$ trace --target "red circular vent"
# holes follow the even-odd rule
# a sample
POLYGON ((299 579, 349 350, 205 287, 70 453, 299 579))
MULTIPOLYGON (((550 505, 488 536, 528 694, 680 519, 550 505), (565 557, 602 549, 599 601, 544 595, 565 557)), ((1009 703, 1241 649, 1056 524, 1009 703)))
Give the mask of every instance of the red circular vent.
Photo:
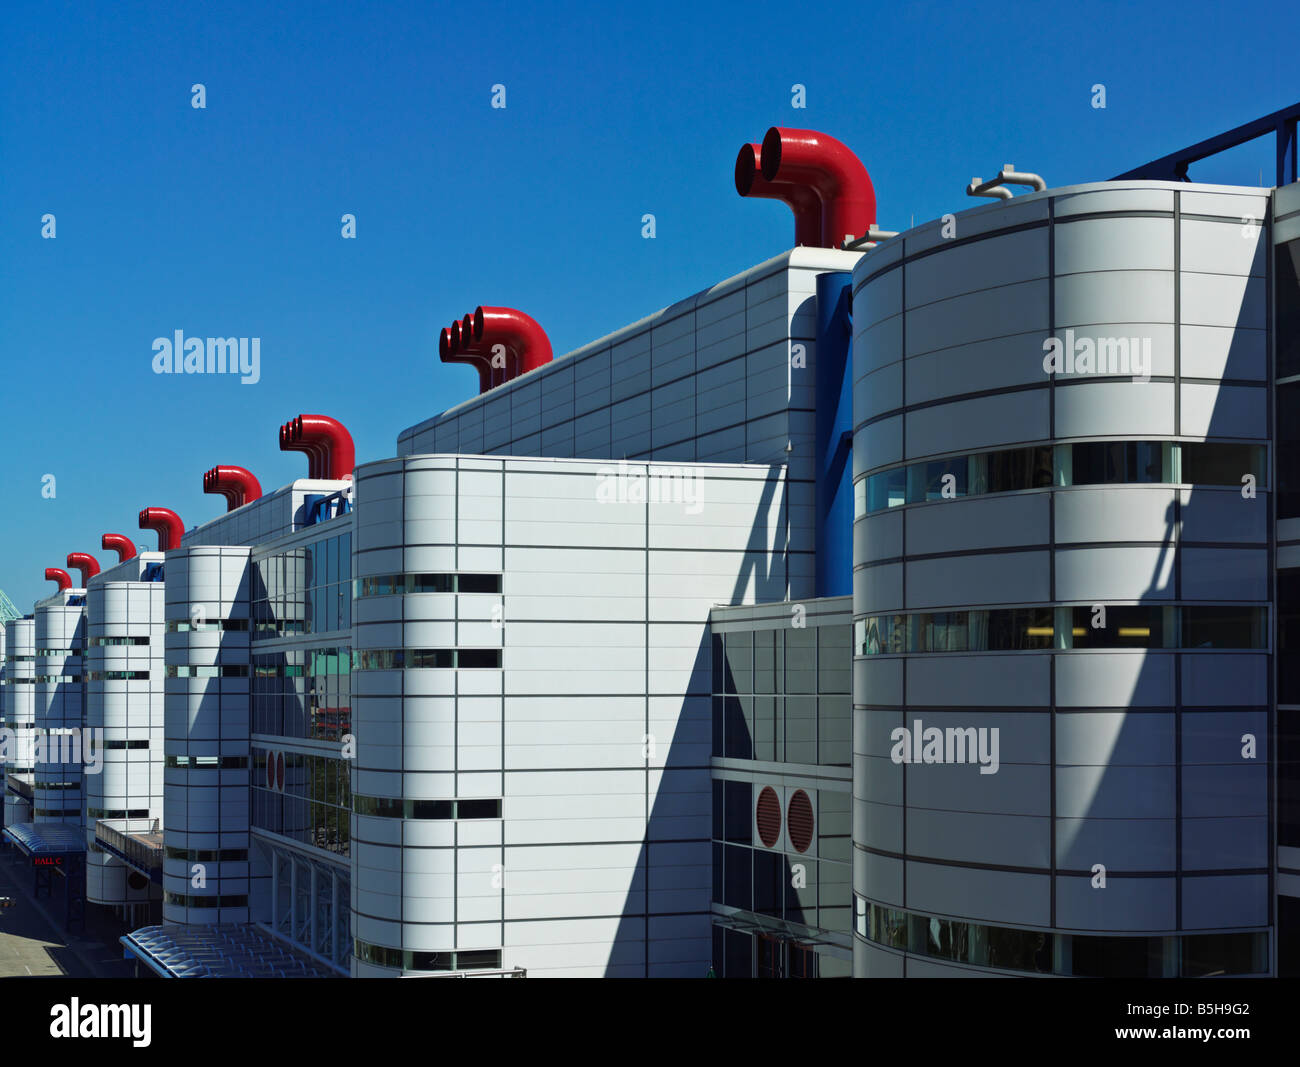
POLYGON ((284 786, 284 774, 285 768, 284 755, 282 751, 281 753, 277 753, 276 760, 276 789, 282 791, 284 786))
POLYGON ((796 851, 803 853, 811 846, 814 832, 814 815, 812 803, 805 791, 799 789, 794 792, 790 799, 787 814, 787 822, 789 837, 796 851))
POLYGON ((756 806, 756 824, 761 842, 765 847, 772 848, 777 844, 780 836, 782 816, 779 798, 772 787, 766 785, 760 792, 756 806))

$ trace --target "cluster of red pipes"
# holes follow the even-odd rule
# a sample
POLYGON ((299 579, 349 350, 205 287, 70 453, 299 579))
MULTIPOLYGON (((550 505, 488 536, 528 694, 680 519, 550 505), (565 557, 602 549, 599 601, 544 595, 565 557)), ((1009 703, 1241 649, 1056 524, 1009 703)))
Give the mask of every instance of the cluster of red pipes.
MULTIPOLYGON (((837 249, 847 240, 866 236, 876 221, 876 198, 869 174, 853 152, 839 141, 817 131, 771 127, 761 142, 742 145, 735 163, 735 185, 740 196, 779 200, 787 204, 795 215, 795 244, 837 249)), ((554 358, 549 340, 535 319, 513 308, 480 306, 439 333, 439 357, 442 362, 470 364, 478 370, 480 394, 543 366, 554 358)), ((308 477, 315 480, 348 480, 355 466, 355 448, 350 434, 338 421, 323 415, 301 414, 279 428, 280 450, 305 452, 309 460, 308 477)), ((246 468, 225 465, 213 467, 203 474, 203 492, 225 496, 229 512, 262 496, 259 481, 246 468)), ((159 551, 179 548, 185 525, 174 511, 154 506, 139 512, 139 528, 157 531, 159 551)), ((101 548, 118 552, 119 563, 136 556, 135 544, 121 534, 104 534, 101 548)), ((85 553, 69 553, 66 566, 80 572, 83 585, 100 570, 95 558, 85 553)), ((67 570, 47 567, 44 575, 63 591, 73 585, 67 570)))

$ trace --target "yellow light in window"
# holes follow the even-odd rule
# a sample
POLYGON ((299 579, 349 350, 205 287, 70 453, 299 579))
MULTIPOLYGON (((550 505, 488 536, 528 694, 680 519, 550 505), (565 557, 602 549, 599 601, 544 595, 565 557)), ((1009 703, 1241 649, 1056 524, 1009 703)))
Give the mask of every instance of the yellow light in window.
POLYGON ((1121 637, 1150 637, 1151 632, 1149 627, 1120 627, 1117 634, 1121 637))
POLYGON ((1072 635, 1077 637, 1085 635, 1086 631, 1084 627, 1072 627, 1072 635))
POLYGON ((1026 632, 1028 636, 1039 637, 1051 637, 1054 632, 1053 627, 1028 627, 1026 632))

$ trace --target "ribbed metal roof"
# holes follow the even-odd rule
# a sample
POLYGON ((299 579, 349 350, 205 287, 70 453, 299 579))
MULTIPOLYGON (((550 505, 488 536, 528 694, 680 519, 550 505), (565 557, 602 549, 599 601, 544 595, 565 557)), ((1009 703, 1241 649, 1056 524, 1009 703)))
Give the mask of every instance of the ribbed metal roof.
POLYGON ((4 829, 4 833, 25 855, 82 853, 86 851, 85 833, 80 827, 73 824, 57 822, 17 823, 4 829))
POLYGON ((297 952, 254 926, 242 924, 214 924, 210 925, 169 925, 145 927, 119 939, 128 952, 139 959, 161 976, 173 978, 337 978, 341 975, 297 952))

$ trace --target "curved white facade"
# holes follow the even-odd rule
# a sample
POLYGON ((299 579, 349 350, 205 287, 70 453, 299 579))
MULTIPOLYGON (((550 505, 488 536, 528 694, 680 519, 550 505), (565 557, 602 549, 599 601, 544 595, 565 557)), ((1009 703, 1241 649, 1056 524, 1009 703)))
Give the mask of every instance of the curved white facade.
POLYGON ((65 590, 34 605, 35 678, 34 693, 35 750, 32 817, 35 822, 49 821, 84 824, 83 765, 84 666, 85 632, 84 590, 65 590))
POLYGON ((162 561, 159 552, 133 558, 87 583, 86 727, 102 736, 102 768, 98 774, 86 774, 87 899, 93 903, 117 906, 143 903, 160 898, 160 888, 95 843, 97 822, 107 820, 114 829, 128 833, 154 830, 163 815, 164 650, 164 588, 162 582, 139 580, 148 564, 162 561))
MULTIPOLYGON (((22 775, 30 782, 33 768, 33 748, 35 720, 35 663, 34 618, 22 618, 6 622, 3 627, 5 664, 3 696, 4 702, 3 713, 4 725, 14 731, 12 752, 4 767, 4 773, 22 775)), ((31 802, 6 786, 4 802, 4 825, 8 826, 31 821, 31 802)))
POLYGON ((363 465, 356 474, 353 718, 358 745, 352 778, 352 904, 354 977, 524 966, 529 974, 587 976, 703 974, 710 954, 709 727, 708 613, 713 602, 786 597, 791 579, 783 554, 787 500, 783 467, 700 465, 691 471, 698 507, 663 481, 659 502, 648 501, 652 480, 672 477, 674 469, 660 464, 429 455, 363 465))
POLYGON ((164 816, 164 922, 201 923, 248 922, 249 776, 249 550, 245 547, 184 547, 166 553, 166 636, 164 816))
POLYGON ((1243 234, 1242 217, 1267 218, 1268 193, 1149 182, 1074 187, 1019 198, 957 216, 955 237, 941 220, 915 229, 865 255, 854 272, 855 684, 855 973, 866 976, 929 975, 984 968, 1085 975, 1099 938, 1123 938, 1109 964, 1131 949, 1141 974, 1179 974, 1196 934, 1250 934, 1257 972, 1267 972, 1271 894, 1268 774, 1271 670, 1266 282, 1262 230, 1243 234), (999 765, 958 765, 952 739, 989 739, 1000 738, 999 765), (1044 365, 1056 338, 1079 362, 1044 365), (923 749, 940 734, 948 748, 923 749))

